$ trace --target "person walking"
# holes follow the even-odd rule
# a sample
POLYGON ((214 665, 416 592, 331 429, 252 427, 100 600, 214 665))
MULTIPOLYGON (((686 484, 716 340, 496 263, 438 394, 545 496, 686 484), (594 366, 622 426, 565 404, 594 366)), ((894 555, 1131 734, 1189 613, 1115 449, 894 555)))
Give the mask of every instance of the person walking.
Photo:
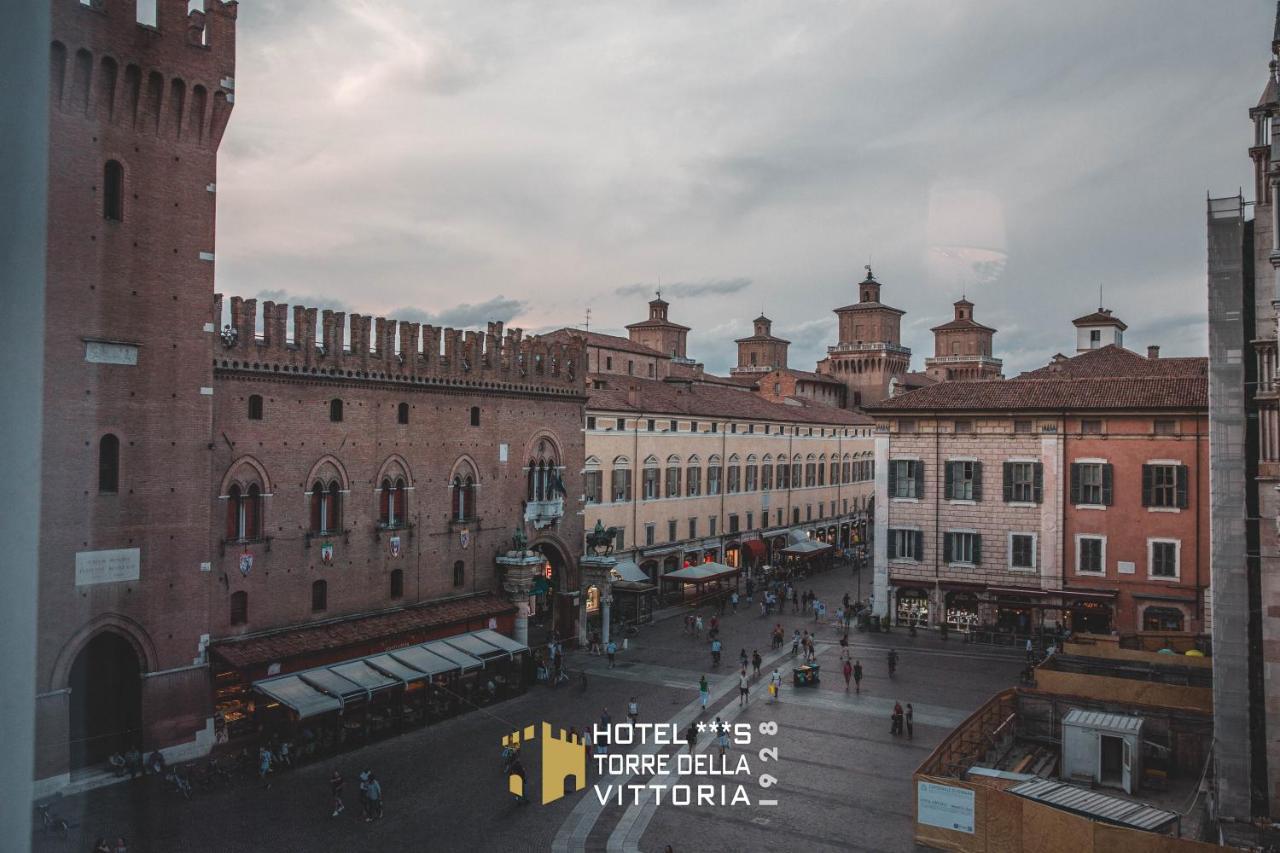
POLYGON ((617 651, 617 643, 611 638, 606 647, 606 652, 609 668, 615 668, 615 659, 617 651))
POLYGON ((698 614, 694 621, 694 636, 700 638, 703 628, 703 620, 701 614, 698 614))
POLYGON ((370 819, 371 809, 368 794, 369 784, 371 776, 371 770, 365 769, 359 775, 359 786, 361 807, 367 823, 370 819))
POLYGON ((383 801, 381 785, 375 775, 371 773, 369 779, 367 795, 370 805, 370 816, 366 818, 366 822, 382 818, 383 814, 383 801))
POLYGON ((850 661, 846 658, 843 663, 843 674, 846 685, 846 693, 849 690, 850 682, 853 670, 850 661))
POLYGON ((718 737, 719 754, 722 759, 725 757, 729 742, 729 728, 727 724, 721 721, 720 717, 716 717, 714 728, 718 737))
POLYGON ((720 663, 722 645, 720 640, 717 638, 711 641, 711 646, 710 646, 712 658, 713 666, 718 667, 720 663))
POLYGON ((777 701, 780 697, 780 689, 782 685, 782 677, 778 668, 776 666, 770 677, 770 693, 772 701, 777 701))
POLYGON ((745 650, 745 647, 740 649, 739 661, 740 659, 740 667, 745 669, 748 663, 749 659, 745 650))
POLYGON ((909 702, 905 705, 904 718, 906 728, 906 732, 908 739, 913 739, 913 705, 909 702))
POLYGON ((737 614, 739 599, 738 593, 735 591, 731 593, 730 600, 732 608, 733 613, 737 614))
POLYGON ((271 789, 271 784, 268 780, 268 775, 271 771, 272 755, 268 747, 262 745, 259 752, 259 775, 265 789, 271 789))
POLYGON ((891 717, 891 735, 897 736, 901 734, 902 730, 904 712, 900 703, 895 701, 891 717))
POLYGON ((331 790, 333 809, 331 817, 337 817, 345 808, 342 798, 344 784, 344 780, 339 771, 334 769, 329 780, 331 790))
POLYGON ((638 723, 638 703, 635 696, 632 696, 628 706, 628 719, 633 726, 638 723))
POLYGON ((793 658, 799 651, 801 643, 801 637, 799 629, 793 631, 792 652, 793 658))
POLYGON ((1025 650, 1027 662, 1032 664, 1034 661, 1034 651, 1032 639, 1028 638, 1025 644, 1025 650))
POLYGON ((762 658, 757 650, 753 649, 752 658, 753 678, 759 678, 762 662, 762 658))
POLYGON ((707 709, 709 700, 709 686, 706 675, 704 673, 699 680, 699 689, 701 706, 704 711, 707 709))
POLYGON ((860 683, 863 677, 863 668, 859 659, 854 663, 853 670, 853 677, 855 685, 855 693, 860 694, 860 683))
POLYGON ((748 700, 749 688, 749 680, 745 664, 744 664, 740 672, 739 683, 739 691, 740 707, 746 704, 748 700))
POLYGON ((693 754, 695 750, 696 746, 698 730, 696 722, 691 722, 685 731, 685 735, 689 754, 693 754))

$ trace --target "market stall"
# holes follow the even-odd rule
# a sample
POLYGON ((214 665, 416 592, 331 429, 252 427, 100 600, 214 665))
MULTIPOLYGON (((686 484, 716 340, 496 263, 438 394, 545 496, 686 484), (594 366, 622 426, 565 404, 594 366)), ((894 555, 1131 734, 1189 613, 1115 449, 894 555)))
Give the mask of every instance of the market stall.
POLYGON ((664 596, 672 602, 698 600, 720 593, 726 594, 731 590, 736 590, 740 569, 713 562, 695 565, 664 574, 661 580, 667 585, 664 589, 664 596))

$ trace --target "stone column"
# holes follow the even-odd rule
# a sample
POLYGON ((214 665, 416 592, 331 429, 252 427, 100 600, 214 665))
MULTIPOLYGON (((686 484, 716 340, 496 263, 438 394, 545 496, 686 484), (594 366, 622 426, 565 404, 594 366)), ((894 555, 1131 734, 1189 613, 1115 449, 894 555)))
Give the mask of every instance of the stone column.
POLYGON ((593 586, 597 587, 600 593, 602 624, 602 642, 608 644, 610 631, 609 624, 612 599, 612 584, 616 576, 615 567, 618 561, 611 555, 586 555, 579 560, 579 570, 581 579, 580 644, 585 645, 587 641, 587 624, 586 611, 587 591, 593 586))
POLYGON ((536 552, 528 550, 513 550, 496 558, 504 589, 517 609, 513 639, 528 645, 528 626, 532 585, 542 568, 545 558, 536 552))

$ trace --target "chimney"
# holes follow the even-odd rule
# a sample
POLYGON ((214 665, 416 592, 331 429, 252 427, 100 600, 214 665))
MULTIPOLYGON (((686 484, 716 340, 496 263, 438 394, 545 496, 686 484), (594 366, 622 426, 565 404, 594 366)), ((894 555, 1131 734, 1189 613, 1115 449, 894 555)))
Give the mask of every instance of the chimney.
POLYGON ((1158 359, 1160 356, 1160 347, 1157 345, 1149 345, 1147 348, 1147 359, 1158 359))

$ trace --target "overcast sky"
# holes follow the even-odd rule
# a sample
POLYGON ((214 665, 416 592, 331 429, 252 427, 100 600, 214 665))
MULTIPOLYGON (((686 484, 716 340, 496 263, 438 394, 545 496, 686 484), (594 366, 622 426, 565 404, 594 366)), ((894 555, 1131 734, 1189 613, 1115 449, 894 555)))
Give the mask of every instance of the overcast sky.
POLYGON ((692 327, 688 353, 719 373, 734 362, 734 344, 762 308, 792 343, 791 366, 809 370, 835 337, 834 308, 853 301, 868 260, 884 285, 883 300, 907 311, 903 332, 916 370, 933 350, 929 327, 945 321, 963 291, 976 303, 976 319, 1000 329, 994 344, 1009 376, 1074 346, 1070 320, 1104 302, 1128 323, 1127 346, 1161 343, 1166 354, 1205 354, 1205 195, 1251 194, 1249 109, 1264 86, 1275 6, 1267 0, 1146 0, 1057 3, 992 0, 920 2, 401 2, 246 0, 239 5, 235 110, 220 152, 217 288, 226 293, 466 326, 496 318, 534 331, 581 323, 589 306, 592 330, 617 331, 646 315, 645 301, 660 282, 674 320, 692 327))

